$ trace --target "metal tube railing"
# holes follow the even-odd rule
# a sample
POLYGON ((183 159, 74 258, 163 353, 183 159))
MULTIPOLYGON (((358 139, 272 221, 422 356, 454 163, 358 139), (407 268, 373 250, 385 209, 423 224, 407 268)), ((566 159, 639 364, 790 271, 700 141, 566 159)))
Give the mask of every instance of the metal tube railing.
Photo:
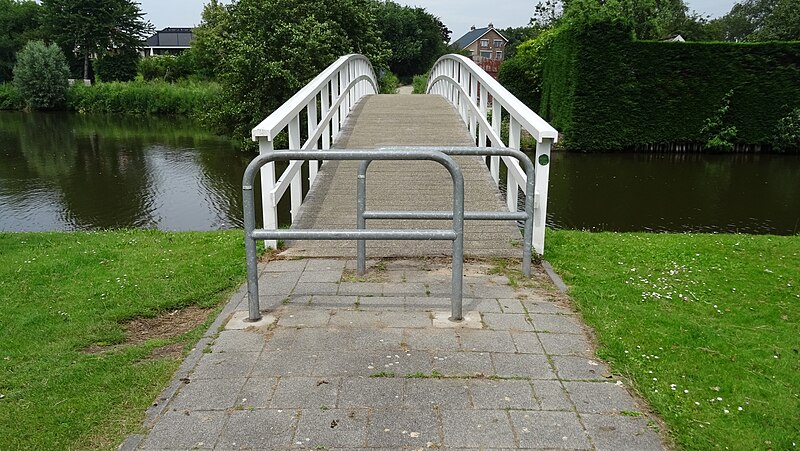
MULTIPOLYGON (((299 239, 348 240, 446 240, 453 241, 451 321, 461 321, 463 317, 462 301, 463 295, 464 207, 464 180, 459 166, 451 157, 434 149, 418 148, 413 149, 350 150, 288 151, 269 152, 256 157, 248 166, 243 177, 243 201, 249 311, 249 321, 257 321, 261 318, 259 302, 256 240, 299 239), (353 230, 280 230, 273 228, 256 229, 255 211, 254 180, 262 166, 278 161, 299 160, 306 161, 316 159, 328 160, 431 160, 443 165, 450 173, 453 183, 453 219, 452 230, 366 230, 363 226, 353 230)), ((359 187, 363 181, 359 175, 359 187)))
MULTIPOLYGON (((536 178, 534 165, 525 153, 516 149, 497 147, 486 148, 462 147, 426 147, 417 149, 435 150, 447 155, 470 156, 498 156, 515 158, 523 166, 526 176, 525 212, 516 212, 516 202, 514 211, 508 212, 486 211, 465 211, 462 219, 479 220, 525 220, 523 230, 523 251, 522 260, 523 272, 526 277, 531 277, 532 240, 534 217, 534 189, 536 178)), ((388 211, 366 211, 366 174, 371 161, 363 160, 359 167, 357 191, 357 228, 361 230, 366 229, 366 219, 408 219, 449 220, 452 216, 444 212, 413 211, 409 212, 403 211, 396 212, 388 211)), ((366 271, 366 243, 363 239, 357 242, 357 275, 364 275, 366 271)), ((412 148, 387 147, 380 150, 398 151, 402 149, 407 150, 412 148)))

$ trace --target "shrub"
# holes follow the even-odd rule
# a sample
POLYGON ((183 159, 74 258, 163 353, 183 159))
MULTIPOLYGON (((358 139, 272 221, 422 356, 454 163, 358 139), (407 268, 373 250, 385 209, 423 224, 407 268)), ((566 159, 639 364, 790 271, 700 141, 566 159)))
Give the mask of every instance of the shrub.
POLYGON ((115 53, 105 55, 94 62, 94 71, 96 76, 100 81, 107 82, 119 81, 123 82, 127 81, 131 81, 137 76, 137 64, 140 58, 139 53, 135 51, 122 51, 115 53))
POLYGON ((388 70, 386 70, 383 74, 378 81, 379 85, 379 90, 381 94, 395 94, 399 86, 399 79, 395 74, 388 70))
POLYGON ((19 110, 24 108, 25 103, 16 87, 10 83, 0 84, 0 110, 19 110))
POLYGON ((773 149, 778 152, 796 152, 800 151, 800 107, 794 109, 786 116, 780 119, 776 127, 773 139, 773 149))
POLYGON ((176 56, 170 55, 160 55, 144 58, 139 61, 138 69, 140 73, 145 81, 159 80, 173 82, 189 77, 194 71, 192 54, 187 51, 176 56))
POLYGON ((413 88, 413 94, 425 94, 426 92, 429 75, 429 73, 422 75, 415 75, 412 82, 413 88))
POLYGON ((14 84, 27 107, 31 109, 52 109, 63 105, 65 100, 68 86, 69 69, 64 54, 55 44, 47 45, 42 41, 29 41, 17 56, 17 62, 14 68, 14 84))
POLYGON ((733 141, 736 137, 738 130, 735 126, 725 124, 730 107, 730 99, 733 95, 734 91, 730 90, 724 96, 719 107, 712 116, 706 119, 700 132, 708 136, 708 140, 705 145, 706 150, 730 152, 734 149, 734 145, 733 141))
POLYGON ((214 109, 220 94, 219 84, 187 82, 174 84, 163 82, 149 82, 135 81, 129 82, 98 83, 92 86, 77 84, 69 90, 69 109, 83 113, 102 113, 140 115, 170 115, 190 117, 201 117, 208 111, 214 109))

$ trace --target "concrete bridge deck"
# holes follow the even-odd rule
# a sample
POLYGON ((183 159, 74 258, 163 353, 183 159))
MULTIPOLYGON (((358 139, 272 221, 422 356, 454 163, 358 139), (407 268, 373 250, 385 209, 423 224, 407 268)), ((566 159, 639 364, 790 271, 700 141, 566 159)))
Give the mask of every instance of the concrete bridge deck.
MULTIPOLYGON (((377 95, 367 97, 355 108, 335 145, 339 149, 375 148, 385 146, 475 146, 470 135, 453 107, 443 97, 423 95, 377 95)), ((367 206, 369 210, 427 210, 452 211, 452 183, 449 173, 437 163, 426 161, 373 162, 367 176, 367 206)), ((356 187, 358 162, 329 162, 324 164, 302 207, 294 226, 303 229, 354 228, 356 224, 356 187)), ((520 257, 521 234, 513 221, 467 221, 465 228, 465 257, 520 257)), ((456 157, 465 178, 465 209, 475 211, 503 211, 507 208, 480 157, 456 157)), ((451 255, 451 242, 387 241, 368 242, 368 257, 425 257, 451 255)), ((299 241, 289 243, 286 255, 314 257, 355 257, 355 243, 342 241, 299 241)), ((450 228, 450 221, 369 220, 367 228, 450 228)))

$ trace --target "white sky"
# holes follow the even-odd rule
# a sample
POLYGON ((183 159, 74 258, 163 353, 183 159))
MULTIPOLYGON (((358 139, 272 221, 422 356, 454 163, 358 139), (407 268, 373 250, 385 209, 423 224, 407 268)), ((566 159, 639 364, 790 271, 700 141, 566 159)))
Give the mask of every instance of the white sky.
MULTIPOLYGON (((491 22, 498 28, 514 27, 526 25, 532 15, 536 0, 509 0, 493 1, 489 9, 486 0, 393 0, 400 4, 423 7, 432 14, 439 17, 452 31, 452 40, 457 39, 468 31, 471 25, 482 27, 491 22), (483 15, 480 10, 492 9, 491 15, 483 15)), ((139 0, 142 11, 146 13, 146 18, 158 29, 166 27, 189 27, 199 24, 202 10, 208 0, 139 0)), ((715 17, 723 15, 729 11, 736 0, 687 0, 690 9, 715 17)))

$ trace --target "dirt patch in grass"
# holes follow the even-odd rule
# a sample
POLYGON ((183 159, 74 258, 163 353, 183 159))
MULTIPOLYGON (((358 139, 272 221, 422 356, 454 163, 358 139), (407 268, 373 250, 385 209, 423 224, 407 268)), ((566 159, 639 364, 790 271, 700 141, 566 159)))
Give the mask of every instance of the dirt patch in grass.
MULTIPOLYGON (((206 321, 213 309, 202 308, 195 306, 191 306, 182 309, 167 311, 151 318, 139 317, 128 321, 123 324, 127 339, 121 344, 109 346, 92 345, 84 350, 85 353, 95 354, 105 352, 127 346, 139 345, 151 339, 169 339, 185 334, 206 321)), ((183 344, 172 344, 153 350, 152 358, 171 356, 181 356, 183 344)))

